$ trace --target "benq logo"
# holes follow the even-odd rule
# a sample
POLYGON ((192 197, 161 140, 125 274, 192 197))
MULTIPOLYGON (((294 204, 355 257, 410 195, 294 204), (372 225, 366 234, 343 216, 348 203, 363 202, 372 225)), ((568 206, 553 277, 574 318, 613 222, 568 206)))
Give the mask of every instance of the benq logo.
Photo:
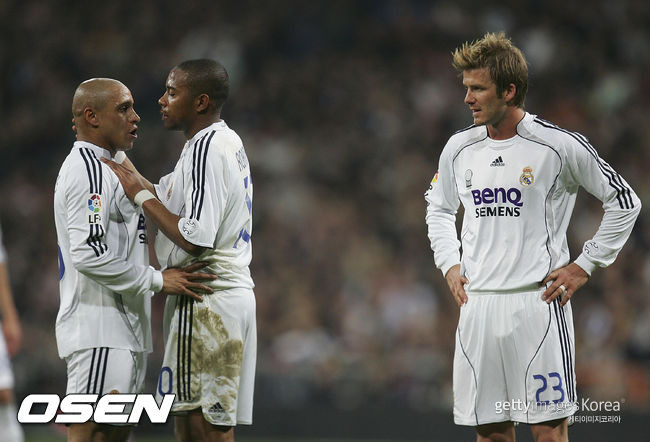
POLYGON ((518 207, 522 207, 523 203, 521 200, 522 196, 520 190, 516 188, 511 188, 507 189, 501 188, 485 188, 481 190, 476 189, 471 191, 475 205, 499 203, 504 203, 508 202, 518 207))
POLYGON ((166 422, 175 398, 174 394, 164 395, 160 408, 152 394, 108 394, 103 396, 98 400, 98 394, 73 394, 66 396, 61 400, 57 394, 30 394, 22 402, 17 416, 19 423, 43 423, 54 422, 60 424, 83 423, 87 422, 92 418, 95 423, 116 424, 135 424, 139 421, 144 410, 152 423, 162 423, 166 422), (43 413, 35 413, 33 409, 35 404, 43 404, 47 406, 43 413), (126 404, 133 404, 130 413, 125 413, 126 404), (56 414, 60 407, 61 413, 56 414))

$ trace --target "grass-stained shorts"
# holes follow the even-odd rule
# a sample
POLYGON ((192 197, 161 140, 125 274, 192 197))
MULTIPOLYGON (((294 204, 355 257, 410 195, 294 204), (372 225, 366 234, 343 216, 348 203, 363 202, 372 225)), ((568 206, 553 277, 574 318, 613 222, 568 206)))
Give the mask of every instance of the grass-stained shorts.
POLYGON ((200 408, 206 420, 213 425, 233 426, 252 423, 253 394, 257 347, 256 314, 256 302, 252 289, 234 288, 203 296, 203 302, 197 302, 187 297, 178 296, 168 297, 166 302, 164 324, 165 350, 163 362, 157 385, 157 396, 160 401, 163 394, 176 394, 171 414, 179 414, 200 408))

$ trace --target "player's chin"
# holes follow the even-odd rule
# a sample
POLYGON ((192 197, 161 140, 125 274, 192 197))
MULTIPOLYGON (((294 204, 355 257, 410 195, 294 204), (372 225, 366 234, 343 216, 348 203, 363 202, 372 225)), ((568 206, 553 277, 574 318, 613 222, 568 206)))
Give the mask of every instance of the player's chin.
POLYGON ((473 118, 474 125, 478 126, 485 125, 486 123, 486 121, 482 118, 478 116, 477 116, 473 118))
POLYGON ((178 124, 177 124, 169 119, 164 119, 163 122, 165 129, 170 130, 178 130, 179 128, 178 124))

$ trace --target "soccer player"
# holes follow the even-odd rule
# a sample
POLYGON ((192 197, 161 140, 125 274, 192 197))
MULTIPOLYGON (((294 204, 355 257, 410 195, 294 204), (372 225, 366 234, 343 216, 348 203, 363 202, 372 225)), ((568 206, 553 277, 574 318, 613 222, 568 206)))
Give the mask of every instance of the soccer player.
POLYGON ((15 442, 20 442, 24 441, 24 435, 21 427, 17 421, 13 390, 14 382, 10 359, 20 348, 22 333, 19 319, 13 299, 6 262, 6 254, 2 240, 2 233, 0 229, 0 313, 2 320, 2 333, 0 333, 0 428, 2 428, 2 435, 0 439, 15 442))
POLYGON ((528 71, 524 56, 503 33, 487 33, 478 41, 465 43, 453 52, 453 66, 460 72, 466 89, 465 102, 471 110, 474 124, 453 134, 441 153, 438 169, 425 196, 427 204, 426 221, 436 265, 442 272, 460 309, 454 360, 454 419, 456 424, 475 426, 478 440, 515 440, 514 422, 529 423, 535 440, 568 440, 567 418, 575 412, 577 399, 574 366, 574 334, 570 299, 596 269, 612 263, 629 236, 641 207, 639 199, 627 182, 604 161, 584 136, 561 128, 524 110, 528 71), (585 243, 581 254, 571 263, 566 233, 578 190, 581 186, 603 202, 604 215, 596 234, 585 243), (461 236, 463 255, 454 222, 460 202, 465 207, 461 236))
MULTIPOLYGON (((114 79, 96 78, 81 83, 75 91, 72 106, 74 128, 77 133, 77 140, 62 165, 56 181, 54 207, 59 256, 60 306, 56 322, 56 335, 59 354, 66 362, 68 379, 66 392, 104 395, 108 393, 140 393, 143 388, 147 354, 152 351, 150 311, 152 293, 159 292, 201 300, 197 292, 212 292, 210 288, 197 281, 214 280, 214 275, 203 273, 191 273, 205 265, 200 263, 180 269, 169 269, 161 272, 148 265, 148 253, 145 220, 141 210, 126 197, 115 174, 99 158, 112 158, 120 162, 125 156, 123 151, 131 149, 137 136, 137 123, 141 120, 133 108, 133 99, 128 88, 114 79)), ((131 427, 89 423, 71 425, 68 429, 68 441, 104 440, 124 442, 128 437, 131 427)))
POLYGON ((146 214, 159 228, 164 235, 157 235, 155 251, 162 266, 183 265, 199 260, 210 262, 206 270, 220 276, 209 285, 216 290, 200 304, 188 299, 168 299, 165 311, 164 331, 166 346, 158 387, 158 394, 175 393, 176 399, 171 412, 175 414, 175 430, 177 439, 183 441, 234 441, 234 425, 252 423, 253 390, 256 356, 256 331, 254 285, 250 274, 253 188, 248 160, 241 138, 221 119, 221 110, 229 92, 228 74, 221 64, 212 60, 201 59, 183 62, 171 70, 166 81, 166 91, 159 101, 166 129, 182 131, 187 140, 175 169, 155 186, 143 178, 132 165, 108 162, 119 177, 128 196, 142 205, 146 214))

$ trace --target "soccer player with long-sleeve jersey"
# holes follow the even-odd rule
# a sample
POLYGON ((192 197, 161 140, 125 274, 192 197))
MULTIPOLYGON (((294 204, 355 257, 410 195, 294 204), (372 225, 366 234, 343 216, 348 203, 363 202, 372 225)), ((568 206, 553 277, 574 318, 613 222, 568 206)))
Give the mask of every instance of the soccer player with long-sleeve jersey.
MULTIPOLYGON (((151 296, 156 292, 200 298, 193 290, 212 291, 194 280, 214 280, 214 275, 192 272, 202 267, 202 263, 182 269, 168 269, 161 272, 149 266, 145 219, 141 209, 127 198, 119 180, 101 158, 111 158, 121 162, 125 159, 124 151, 132 148, 137 135, 137 123, 141 120, 134 109, 131 93, 120 81, 97 77, 81 83, 75 93, 72 106, 73 118, 77 139, 62 165, 57 178, 54 195, 54 211, 59 254, 60 306, 56 321, 56 336, 59 354, 66 362, 68 379, 66 392, 104 395, 108 393, 141 393, 143 388, 147 354, 152 351, 151 326, 151 296)), ((68 440, 128 440, 129 427, 86 422, 82 424, 71 424, 68 430, 68 440)))
POLYGON ((427 204, 426 222, 436 265, 443 273, 460 310, 454 361, 454 416, 456 424, 476 426, 478 441, 499 437, 514 440, 514 421, 530 424, 535 439, 567 440, 567 418, 575 412, 577 399, 574 364, 575 346, 570 299, 597 267, 605 267, 613 262, 629 236, 641 207, 640 200, 627 183, 597 152, 584 136, 561 128, 523 110, 528 70, 523 55, 505 35, 488 33, 479 41, 464 44, 453 55, 453 65, 463 76, 463 83, 467 90, 465 102, 473 113, 474 125, 452 135, 441 153, 438 169, 425 196, 427 204), (604 215, 596 234, 584 244, 581 254, 571 262, 566 234, 577 193, 580 186, 603 202, 604 215), (464 208, 462 231, 458 240, 455 222, 460 203, 464 208))

